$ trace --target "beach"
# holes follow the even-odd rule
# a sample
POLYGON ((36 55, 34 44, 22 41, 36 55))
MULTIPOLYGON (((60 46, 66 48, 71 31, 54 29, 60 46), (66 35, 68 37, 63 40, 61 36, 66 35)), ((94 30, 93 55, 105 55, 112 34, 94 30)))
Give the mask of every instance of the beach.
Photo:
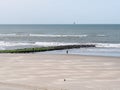
POLYGON ((33 54, 0 54, 0 90, 119 90, 120 88, 120 57, 113 57, 95 56, 86 56, 65 54, 63 55, 59 55, 43 54, 35 53, 33 54))

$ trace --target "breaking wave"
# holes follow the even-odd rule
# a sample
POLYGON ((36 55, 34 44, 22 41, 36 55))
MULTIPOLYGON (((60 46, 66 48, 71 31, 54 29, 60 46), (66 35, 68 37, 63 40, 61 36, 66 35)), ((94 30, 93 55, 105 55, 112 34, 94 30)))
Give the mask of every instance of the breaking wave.
POLYGON ((30 34, 30 36, 43 37, 87 37, 87 35, 50 35, 38 34, 30 34))
POLYGON ((84 34, 82 35, 56 35, 42 34, 18 34, 14 33, 12 34, 0 34, 0 37, 13 37, 17 36, 16 37, 26 36, 29 37, 27 36, 32 37, 85 37, 89 36, 84 34))
POLYGON ((103 43, 99 43, 95 44, 97 46, 95 47, 100 47, 113 48, 120 48, 120 43, 116 44, 103 43))
POLYGON ((31 42, 33 43, 27 42, 10 42, 0 41, 0 48, 1 50, 4 46, 4 49, 6 47, 10 47, 23 46, 38 46, 42 47, 53 46, 58 46, 71 45, 77 45, 80 43, 71 43, 57 42, 33 42, 35 43, 31 42))
POLYGON ((5 46, 3 47, 8 46, 20 46, 31 45, 30 43, 24 43, 20 42, 22 43, 18 42, 10 42, 0 41, 0 46, 5 46))
POLYGON ((99 34, 95 36, 102 37, 106 37, 106 35, 99 34))
POLYGON ((3 49, 7 47, 19 47, 23 46, 21 47, 32 46, 38 46, 42 47, 46 46, 44 47, 51 46, 58 46, 71 45, 94 45, 98 48, 120 48, 120 44, 119 43, 117 44, 101 43, 74 43, 60 42, 12 42, 0 41, 0 49, 3 49))

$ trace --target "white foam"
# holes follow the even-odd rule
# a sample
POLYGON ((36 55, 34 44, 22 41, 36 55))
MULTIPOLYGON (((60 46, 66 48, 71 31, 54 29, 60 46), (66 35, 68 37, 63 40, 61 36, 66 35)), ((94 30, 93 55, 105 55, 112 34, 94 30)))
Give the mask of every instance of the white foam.
POLYGON ((58 42, 36 42, 35 45, 42 46, 57 46, 70 45, 75 45, 79 43, 70 43, 58 42))
POLYGON ((6 37, 4 36, 9 37, 16 37, 14 36, 19 37, 23 36, 36 37, 86 37, 89 36, 84 34, 82 35, 57 35, 43 34, 24 34, 26 33, 21 34, 17 33, 19 34, 12 33, 10 34, 0 34, 0 37, 6 37))
POLYGON ((101 37, 105 37, 106 35, 99 34, 96 36, 101 37))
POLYGON ((5 46, 3 47, 8 46, 21 46, 26 45, 30 45, 30 43, 26 43, 14 42, 10 42, 0 41, 0 46, 5 46))
POLYGON ((109 48, 120 48, 120 44, 116 44, 102 43, 74 43, 60 42, 33 42, 35 43, 31 42, 33 43, 29 42, 12 42, 0 41, 0 49, 5 49, 3 48, 8 47, 21 46, 58 46, 71 45, 96 45, 96 47, 100 47, 109 48))
POLYGON ((95 43, 96 47, 102 47, 111 48, 109 47, 114 48, 120 48, 120 44, 114 44, 102 43, 96 43, 96 45, 95 43))
POLYGON ((30 45, 37 46, 55 46, 68 45, 75 45, 80 43, 71 43, 57 42, 38 42, 32 43, 20 42, 22 43, 18 42, 10 42, 0 41, 0 47, 4 47, 15 46, 26 46, 30 45))
POLYGON ((18 37, 25 36, 29 36, 29 34, 18 34, 13 33, 9 34, 0 34, 0 37, 18 37))
POLYGON ((12 33, 14 34, 0 34, 0 36, 4 37, 7 36, 16 36, 16 34, 12 33))
POLYGON ((52 35, 40 34, 29 34, 30 36, 39 37, 87 37, 87 35, 52 35))

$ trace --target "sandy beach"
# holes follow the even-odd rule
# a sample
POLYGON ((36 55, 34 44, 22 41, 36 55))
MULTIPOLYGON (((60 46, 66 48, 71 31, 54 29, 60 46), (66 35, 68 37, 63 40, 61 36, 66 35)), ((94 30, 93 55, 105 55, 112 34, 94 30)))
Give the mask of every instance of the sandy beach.
POLYGON ((70 55, 59 55, 31 54, 0 54, 0 90, 120 90, 120 58, 118 57, 108 57, 90 56, 70 55))

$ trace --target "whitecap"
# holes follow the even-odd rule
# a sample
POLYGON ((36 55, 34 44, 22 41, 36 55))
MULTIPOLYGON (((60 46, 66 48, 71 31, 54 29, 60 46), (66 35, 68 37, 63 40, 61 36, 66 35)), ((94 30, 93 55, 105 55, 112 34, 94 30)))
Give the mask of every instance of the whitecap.
POLYGON ((53 35, 41 34, 29 34, 29 36, 36 37, 87 37, 89 35, 53 35))
POLYGON ((111 48, 109 47, 114 48, 120 48, 120 44, 119 43, 117 44, 113 44, 109 43, 111 44, 107 43, 96 43, 96 45, 95 43, 96 47, 102 47, 111 48))
POLYGON ((99 34, 95 36, 101 37, 105 37, 106 35, 99 34))

